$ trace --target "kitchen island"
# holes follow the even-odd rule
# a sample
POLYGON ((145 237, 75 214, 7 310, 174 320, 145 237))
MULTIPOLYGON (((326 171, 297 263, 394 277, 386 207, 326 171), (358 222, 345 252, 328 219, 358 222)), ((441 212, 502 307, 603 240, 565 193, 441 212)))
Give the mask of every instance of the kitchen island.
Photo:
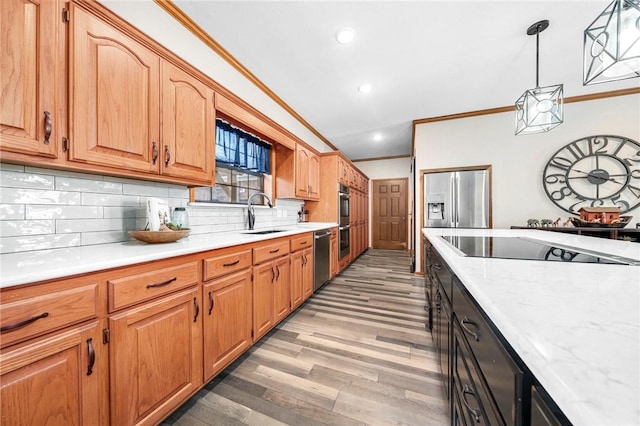
POLYGON ((424 229, 423 233, 510 347, 567 418, 573 425, 640 425, 640 265, 602 264, 478 257, 466 256, 442 237, 480 236, 485 237, 516 237, 594 252, 598 252, 633 261, 640 262, 640 244, 533 230, 424 229))

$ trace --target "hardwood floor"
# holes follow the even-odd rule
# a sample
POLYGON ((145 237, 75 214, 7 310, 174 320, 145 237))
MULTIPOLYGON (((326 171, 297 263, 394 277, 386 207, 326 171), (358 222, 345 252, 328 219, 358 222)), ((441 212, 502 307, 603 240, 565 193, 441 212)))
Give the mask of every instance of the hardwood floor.
POLYGON ((169 417, 164 425, 380 425, 448 425, 447 406, 432 340, 424 325, 425 321, 423 281, 409 272, 409 258, 404 252, 384 250, 370 250, 334 279, 169 417))

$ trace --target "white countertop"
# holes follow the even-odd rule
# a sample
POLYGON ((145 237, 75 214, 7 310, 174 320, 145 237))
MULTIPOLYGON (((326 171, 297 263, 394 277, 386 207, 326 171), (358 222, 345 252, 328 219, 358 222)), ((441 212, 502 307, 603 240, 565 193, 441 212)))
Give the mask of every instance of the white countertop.
POLYGON ((640 266, 597 264, 465 257, 438 235, 523 236, 554 243, 640 260, 640 244, 553 232, 526 230, 435 229, 422 229, 424 233, 534 375, 574 425, 640 425, 640 266))
POLYGON ((286 231, 263 235, 245 234, 252 231, 233 231, 220 233, 192 235, 173 243, 157 244, 149 244, 137 241, 109 244, 6 254, 0 255, 0 288, 75 275, 183 255, 243 244, 250 243, 338 226, 337 223, 314 223, 309 222, 274 228, 286 231))

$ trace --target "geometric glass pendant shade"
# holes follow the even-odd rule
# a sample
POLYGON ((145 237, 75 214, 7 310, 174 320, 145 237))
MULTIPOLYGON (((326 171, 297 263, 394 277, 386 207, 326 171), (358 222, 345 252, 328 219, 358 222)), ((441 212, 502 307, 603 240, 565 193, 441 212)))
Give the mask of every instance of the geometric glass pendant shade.
POLYGON ((563 84, 543 87, 539 87, 539 33, 545 30, 549 24, 548 20, 543 20, 535 23, 527 29, 527 35, 536 35, 536 87, 525 91, 518 99, 515 104, 515 135, 546 132, 557 126, 563 122, 563 84))
POLYGON ((640 0, 614 0, 594 21, 584 32, 583 69, 584 85, 620 80, 640 76, 640 0))

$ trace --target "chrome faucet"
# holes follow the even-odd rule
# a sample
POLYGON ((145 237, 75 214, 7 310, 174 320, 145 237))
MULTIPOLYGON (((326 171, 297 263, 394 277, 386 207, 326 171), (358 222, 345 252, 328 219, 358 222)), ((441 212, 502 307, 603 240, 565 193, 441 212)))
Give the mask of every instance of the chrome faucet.
POLYGON ((247 205, 248 221, 248 229, 253 231, 255 222, 255 216, 254 209, 251 204, 251 200, 256 196, 261 195, 266 198, 268 207, 273 209, 273 206, 270 198, 266 193, 258 192, 251 195, 248 199, 247 205))

